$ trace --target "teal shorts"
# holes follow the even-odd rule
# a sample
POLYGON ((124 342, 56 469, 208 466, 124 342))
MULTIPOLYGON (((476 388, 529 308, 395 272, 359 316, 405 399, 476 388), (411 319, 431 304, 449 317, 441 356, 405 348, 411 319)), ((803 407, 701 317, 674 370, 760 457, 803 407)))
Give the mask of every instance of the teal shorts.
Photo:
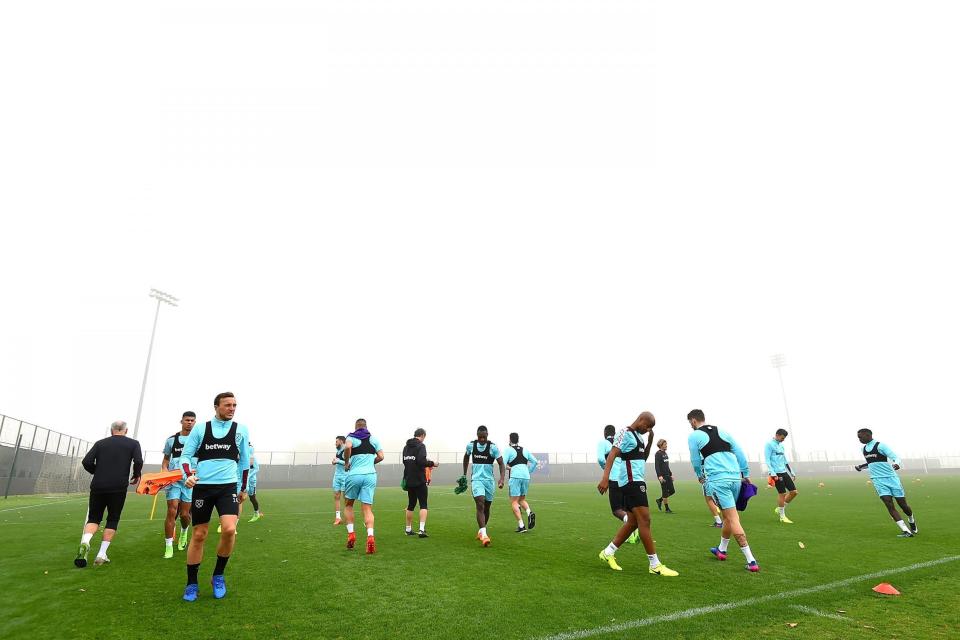
POLYGON ((901 482, 898 477, 894 477, 875 479, 872 480, 873 484, 878 496, 891 496, 895 498, 903 498, 905 495, 901 482))
POLYGON ((247 492, 248 496, 251 495, 255 495, 256 493, 257 484, 256 481, 250 482, 248 479, 247 492))
POLYGON ((344 491, 344 496, 349 500, 358 500, 364 504, 373 504, 375 491, 377 483, 377 477, 376 473, 359 475, 347 475, 345 480, 344 491))
POLYGON ((344 492, 346 474, 342 472, 335 472, 333 477, 332 486, 334 492, 344 492))
POLYGON ((481 496, 488 502, 492 502, 494 498, 494 490, 495 488, 493 479, 472 479, 472 494, 474 498, 481 496))
POLYGON ((736 508, 736 503, 740 490, 742 484, 741 480, 734 480, 718 480, 712 481, 708 480, 706 484, 706 492, 712 497, 719 508, 724 509, 736 508))
POLYGON ((509 483, 509 493, 510 497, 526 496, 529 485, 529 479, 510 478, 509 483))
POLYGON ((184 481, 181 480, 170 485, 166 488, 166 500, 178 500, 189 503, 192 502, 193 489, 185 487, 184 481))

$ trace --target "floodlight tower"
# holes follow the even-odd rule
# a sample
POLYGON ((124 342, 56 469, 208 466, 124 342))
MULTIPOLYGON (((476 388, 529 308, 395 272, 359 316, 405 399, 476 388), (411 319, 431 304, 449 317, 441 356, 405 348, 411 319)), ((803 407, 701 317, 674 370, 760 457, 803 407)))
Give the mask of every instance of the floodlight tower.
POLYGON ((791 456, 794 463, 799 462, 796 449, 794 431, 791 425, 784 384, 782 376, 782 367, 786 366, 786 359, 784 354, 780 353, 771 356, 771 365, 777 370, 781 388, 788 430, 791 434, 791 456))
POLYGON ((149 296, 157 299, 157 306, 148 351, 145 369, 136 417, 133 435, 133 439, 137 439, 148 374, 154 341, 161 303, 176 307, 179 300, 170 294, 156 289, 151 288, 149 296))

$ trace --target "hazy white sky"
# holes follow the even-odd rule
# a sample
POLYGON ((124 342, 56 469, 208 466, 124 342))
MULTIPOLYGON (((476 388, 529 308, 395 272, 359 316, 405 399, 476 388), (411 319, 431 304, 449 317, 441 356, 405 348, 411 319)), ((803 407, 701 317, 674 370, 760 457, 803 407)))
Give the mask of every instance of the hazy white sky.
POLYGON ((181 297, 180 308, 162 308, 140 432, 146 449, 159 449, 186 408, 208 418, 215 393, 232 389, 259 450, 324 449, 360 415, 394 452, 417 426, 426 427, 431 450, 460 450, 483 422, 500 443, 512 429, 534 451, 592 451, 604 424, 627 424, 643 409, 657 414, 657 434, 682 447, 692 407, 737 435, 753 457, 785 418, 771 353, 786 353, 785 379, 797 449, 856 454, 855 429, 866 424, 901 453, 943 451, 941 423, 950 423, 959 382, 957 213, 960 161, 959 6, 953 2, 684 3, 410 0, 366 2, 3 3, 0 14, 0 412, 94 440, 116 418, 134 421, 154 308, 151 286, 181 297))

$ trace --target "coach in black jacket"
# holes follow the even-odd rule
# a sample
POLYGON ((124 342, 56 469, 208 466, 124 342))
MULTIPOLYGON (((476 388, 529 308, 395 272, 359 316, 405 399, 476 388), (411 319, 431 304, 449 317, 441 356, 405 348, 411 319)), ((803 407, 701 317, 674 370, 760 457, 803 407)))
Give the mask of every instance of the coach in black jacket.
POLYGON ((408 496, 408 506, 406 512, 406 535, 413 536, 412 526, 413 510, 418 501, 420 508, 419 538, 428 538, 425 527, 428 510, 428 481, 426 477, 426 469, 438 466, 435 462, 428 460, 426 448, 423 442, 427 433, 423 428, 417 428, 414 433, 414 437, 408 440, 402 452, 402 459, 404 466, 404 480, 408 496))

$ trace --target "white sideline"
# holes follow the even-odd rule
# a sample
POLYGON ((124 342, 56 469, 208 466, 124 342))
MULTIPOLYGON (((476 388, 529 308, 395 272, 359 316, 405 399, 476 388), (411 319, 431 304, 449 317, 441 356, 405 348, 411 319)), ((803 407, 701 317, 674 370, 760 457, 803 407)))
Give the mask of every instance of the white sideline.
POLYGON ((834 589, 866 580, 907 572, 960 560, 960 555, 954 555, 901 567, 861 575, 837 581, 769 595, 755 597, 735 602, 693 608, 662 615, 588 629, 566 632, 550 636, 544 636, 539 640, 575 640, 610 633, 620 632, 664 622, 669 622, 706 615, 737 608, 788 598, 796 597, 834 589))
POLYGON ((851 619, 842 615, 827 613, 814 608, 802 605, 790 605, 790 608, 801 612, 820 617, 844 621, 850 622, 851 619))
POLYGON ((10 508, 0 509, 0 513, 5 512, 27 509, 51 505, 54 504, 59 504, 67 502, 71 502, 79 500, 79 498, 68 498, 70 499, 56 500, 48 502, 31 505, 10 508))

